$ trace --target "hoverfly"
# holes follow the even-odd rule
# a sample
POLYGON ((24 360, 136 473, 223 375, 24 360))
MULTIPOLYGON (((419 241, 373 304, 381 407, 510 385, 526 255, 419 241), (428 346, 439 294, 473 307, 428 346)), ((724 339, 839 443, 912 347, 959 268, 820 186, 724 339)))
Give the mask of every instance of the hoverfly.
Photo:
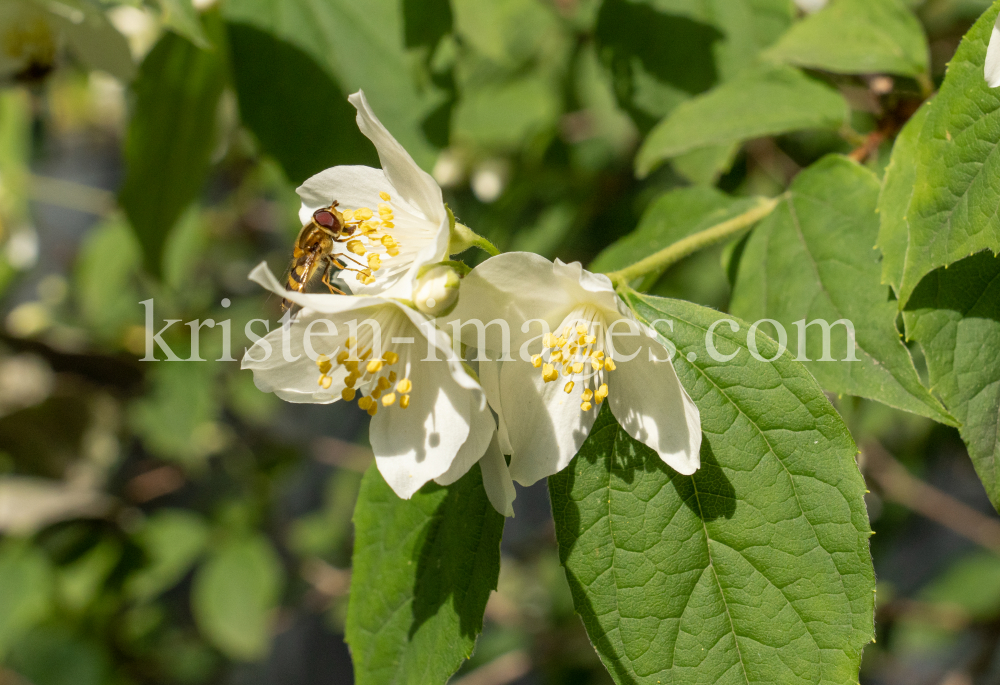
MULTIPOLYGON (((337 210, 338 201, 333 201, 329 206, 315 211, 309 222, 303 226, 295 242, 292 261, 287 280, 287 288, 301 293, 319 270, 323 270, 322 282, 335 294, 345 294, 329 282, 331 270, 336 269, 342 270, 348 268, 333 255, 334 243, 345 242, 352 237, 357 227, 346 222, 343 215, 337 210)), ((282 309, 287 310, 293 305, 286 298, 282 303, 282 309)))

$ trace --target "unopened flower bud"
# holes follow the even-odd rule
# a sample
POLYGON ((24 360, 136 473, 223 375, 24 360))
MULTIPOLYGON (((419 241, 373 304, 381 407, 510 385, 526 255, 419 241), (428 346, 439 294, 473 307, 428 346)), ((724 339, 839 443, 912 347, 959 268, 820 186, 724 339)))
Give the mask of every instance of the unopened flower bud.
POLYGON ((414 303, 417 309, 423 313, 435 317, 444 315, 450 312, 457 302, 459 293, 460 279, 455 269, 446 265, 438 265, 429 269, 418 278, 414 294, 414 303))

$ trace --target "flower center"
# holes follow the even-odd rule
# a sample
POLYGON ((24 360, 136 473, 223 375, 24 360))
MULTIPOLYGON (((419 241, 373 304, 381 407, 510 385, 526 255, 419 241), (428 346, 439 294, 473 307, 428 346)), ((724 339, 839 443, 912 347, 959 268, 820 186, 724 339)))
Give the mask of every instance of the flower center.
POLYGON ((561 376, 567 379, 563 387, 565 393, 570 394, 579 389, 580 407, 582 411, 590 411, 595 405, 599 405, 608 397, 608 387, 605 381, 605 374, 615 370, 615 362, 604 352, 604 336, 601 330, 602 320, 593 308, 585 307, 572 313, 564 319, 561 331, 557 334, 549 333, 544 336, 542 352, 531 357, 533 366, 541 369, 542 377, 546 383, 558 381, 561 376))
POLYGON ((344 342, 343 348, 331 355, 320 354, 315 361, 319 371, 318 385, 328 390, 333 384, 335 370, 342 367, 346 373, 344 380, 345 387, 341 393, 342 399, 348 402, 358 399, 358 406, 372 416, 376 416, 380 400, 383 407, 388 407, 397 403, 403 410, 409 406, 413 384, 409 377, 410 365, 408 361, 402 364, 402 380, 393 367, 400 363, 400 355, 390 350, 386 351, 379 357, 374 357, 370 332, 366 340, 359 341, 354 337, 348 337, 344 342), (358 349, 364 350, 359 354, 358 349))
POLYGON ((377 208, 378 218, 375 218, 375 211, 368 207, 362 207, 352 210, 346 210, 341 213, 346 225, 351 227, 356 237, 347 242, 346 247, 348 252, 360 258, 365 258, 365 263, 346 255, 347 259, 355 263, 360 268, 348 268, 357 274, 358 281, 366 285, 374 283, 376 279, 374 274, 382 267, 382 260, 397 256, 399 252, 399 244, 394 236, 389 234, 387 230, 395 228, 393 209, 391 205, 391 196, 382 190, 378 195, 382 201, 377 208))

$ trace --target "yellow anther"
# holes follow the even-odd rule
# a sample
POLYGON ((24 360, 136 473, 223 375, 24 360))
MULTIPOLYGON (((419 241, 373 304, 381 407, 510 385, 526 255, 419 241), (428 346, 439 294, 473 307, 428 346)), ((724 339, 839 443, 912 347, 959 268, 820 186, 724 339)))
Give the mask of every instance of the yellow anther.
POLYGON ((560 336, 556 341, 558 347, 560 348, 564 347, 567 343, 568 341, 566 337, 564 336, 560 336))
POLYGON ((342 394, 342 399, 349 402, 354 400, 356 395, 356 391, 353 387, 348 387, 343 389, 342 394))
POLYGON ((575 329, 577 333, 577 334, 582 336, 586 334, 587 330, 586 326, 582 325, 583 324, 578 324, 575 329))
POLYGON ((391 384, 386 377, 380 377, 377 383, 377 387, 383 391, 391 387, 391 384))
POLYGON ((361 227, 363 233, 368 234, 375 233, 378 229, 379 225, 379 221, 365 221, 361 227))
POLYGON ((543 362, 542 356, 541 354, 533 355, 531 360, 534 367, 537 368, 541 367, 543 362))
POLYGON ((392 214, 393 210, 389 205, 384 203, 379 203, 378 208, 378 213, 382 216, 388 214, 392 214))
POLYGON ((388 235, 383 235, 380 240, 381 243, 384 247, 389 248, 395 246, 395 240, 392 236, 388 235))
POLYGON ((564 368, 563 372, 564 376, 568 377, 572 375, 573 371, 572 370, 572 365, 567 363, 567 364, 564 368))
POLYGON ((322 360, 318 359, 317 361, 317 365, 321 374, 325 374, 329 373, 333 366, 331 362, 326 358, 322 358, 322 360))
POLYGON ((377 413, 378 409, 378 403, 374 401, 367 407, 367 412, 370 416, 374 417, 377 413))
POLYGON ((352 336, 353 337, 348 337, 345 341, 345 348, 350 349, 356 346, 357 342, 356 338, 352 336))
POLYGON ((562 361, 563 356, 561 350, 557 350, 551 354, 550 359, 551 363, 557 363, 562 361))
POLYGON ((358 371, 358 361, 352 360, 344 362, 343 367, 350 373, 355 375, 358 371))
POLYGON ((592 369, 596 371, 601 369, 602 365, 599 361, 595 359, 591 359, 591 363, 592 369))
POLYGON ((596 343, 596 336, 590 335, 589 335, 585 337, 584 342, 589 345, 592 345, 596 343))
POLYGON ((582 346, 586 344, 586 336, 582 335, 579 335, 577 339, 576 344, 580 346, 582 346))
POLYGON ((405 409, 409 406, 410 400, 410 395, 403 395, 400 399, 400 408, 405 409))
POLYGON ((355 239, 348 241, 347 246, 348 251, 360 256, 364 255, 366 251, 364 246, 360 240, 355 239))
POLYGON ((391 200, 390 196, 387 192, 383 191, 382 190, 379 194, 379 196, 383 201, 387 202, 391 200))
POLYGON ((374 253, 369 255, 368 259, 368 263, 369 267, 372 271, 376 271, 381 267, 380 260, 380 256, 374 253))
POLYGON ((355 218, 362 221, 365 221, 372 218, 373 214, 372 210, 367 207, 362 207, 354 211, 355 218))
POLYGON ((604 352, 599 350, 593 353, 592 356, 594 359, 603 360, 605 356, 604 352))
POLYGON ((551 348, 555 346, 556 337, 550 333, 546 333, 543 338, 543 345, 546 349, 551 348))
POLYGON ((383 406, 389 406, 393 404, 396 399, 396 395, 393 393, 389 393, 382 397, 382 402, 383 406))
POLYGON ((586 388, 581 395, 581 401, 590 401, 594 396, 594 392, 590 388, 586 388))
POLYGON ((349 359, 349 353, 347 350, 343 350, 337 355, 336 359, 337 363, 341 365, 345 364, 349 359))
POLYGON ((613 360, 609 357, 604 360, 604 366, 606 370, 611 371, 615 370, 616 366, 613 360))
POLYGON ((329 357, 327 355, 321 354, 317 356, 316 362, 317 366, 321 365, 322 363, 327 362, 329 361, 329 357))
POLYGON ((346 223, 347 222, 353 222, 354 214, 353 210, 346 210, 341 213, 346 223))
POLYGON ((394 223, 390 220, 383 220, 382 222, 382 226, 387 229, 395 228, 395 227, 394 223))
POLYGON ((606 383, 602 383, 595 393, 595 397, 598 404, 600 404, 608 395, 608 387, 606 383))
POLYGON ((573 389, 575 384, 573 381, 568 381, 564 387, 564 392, 568 393, 567 394, 571 393, 573 389))
POLYGON ((578 374, 582 373, 584 366, 582 362, 577 362, 572 365, 572 369, 573 373, 578 374))
POLYGON ((395 383, 397 378, 397 375, 395 371, 391 371, 389 375, 388 379, 390 383, 395 383))
POLYGON ((351 372, 345 379, 345 385, 349 388, 353 388, 360 376, 355 372, 351 372))
POLYGON ((396 247, 394 246, 390 248, 387 248, 387 251, 388 255, 393 257, 398 256, 400 250, 396 247))
POLYGON ((366 367, 366 371, 371 374, 378 373, 382 368, 384 364, 382 360, 377 359, 373 359, 367 363, 366 367))
POLYGON ((587 401, 583 402, 582 402, 580 406, 582 411, 587 411, 591 410, 593 406, 591 402, 587 401))
POLYGON ((397 384, 396 389, 400 394, 406 395, 412 391, 412 382, 408 378, 404 378, 397 384))
POLYGON ((358 407, 364 410, 367 410, 369 406, 372 402, 371 398, 367 396, 362 396, 358 401, 358 407))
POLYGON ((362 353, 359 358, 362 362, 366 360, 370 357, 372 353, 372 350, 373 349, 369 348, 362 353))
POLYGON ((398 354, 391 351, 387 351, 384 355, 384 359, 387 364, 392 365, 398 362, 399 358, 398 354))
POLYGON ((326 375, 322 375, 319 379, 318 384, 325 389, 329 389, 332 384, 332 378, 326 375))
POLYGON ((379 387, 375 387, 371 392, 369 396, 375 400, 379 399, 383 391, 383 389, 379 387))
POLYGON ((549 363, 545 363, 543 367, 542 375, 545 382, 549 382, 553 381, 557 379, 559 375, 553 364, 549 363))

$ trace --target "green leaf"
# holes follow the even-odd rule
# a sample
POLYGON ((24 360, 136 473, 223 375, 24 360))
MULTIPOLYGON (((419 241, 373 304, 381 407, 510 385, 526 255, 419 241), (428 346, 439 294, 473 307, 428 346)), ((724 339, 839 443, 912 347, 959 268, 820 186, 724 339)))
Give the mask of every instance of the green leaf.
POLYGON ((127 84, 134 76, 136 70, 127 40, 109 21, 102 10, 86 0, 60 0, 59 5, 45 4, 50 13, 49 21, 60 29, 68 47, 88 68, 106 71, 127 84))
POLYGON ((831 154, 796 176, 783 203, 753 231, 743 253, 731 303, 731 312, 751 322, 770 317, 787 329, 789 348, 827 391, 868 398, 951 425, 957 423, 921 383, 909 353, 896 328, 897 308, 880 282, 879 254, 873 248, 878 230, 878 217, 875 211, 880 186, 874 173, 843 157, 831 154), (801 327, 817 319, 831 325, 829 349, 823 349, 824 326, 818 322, 807 327, 805 348, 800 347, 801 327), (835 323, 847 319, 853 326, 856 337, 856 353, 852 355, 847 325, 835 323))
POLYGON ((153 598, 174 585, 189 571, 206 547, 209 537, 209 532, 205 522, 200 516, 188 511, 176 509, 164 509, 152 514, 136 536, 136 540, 147 556, 147 566, 129 577, 126 586, 126 592, 132 598, 139 601, 145 601, 153 598))
POLYGON ((995 220, 996 207, 1000 204, 1000 187, 993 181, 1000 173, 1000 155, 995 154, 1000 136, 1000 90, 987 87, 983 72, 987 45, 1000 8, 999 1, 981 17, 963 39, 951 62, 939 93, 906 128, 903 141, 894 148, 887 182, 894 185, 884 193, 879 207, 883 223, 879 241, 886 256, 882 278, 893 285, 902 309, 922 278, 931 271, 983 250, 1000 251, 1000 223, 995 220))
POLYGON ((378 159, 372 146, 355 124, 355 110, 347 100, 347 95, 325 68, 300 48, 252 25, 232 22, 226 25, 233 62, 233 76, 243 121, 256 135, 264 151, 276 158, 291 181, 297 185, 322 170, 337 164, 361 164, 378 167, 378 159))
POLYGON ((663 194, 648 207, 635 230, 603 250, 587 268, 593 272, 607 272, 626 267, 681 239, 739 215, 754 205, 757 200, 748 198, 735 199, 711 187, 694 187, 673 190, 663 194))
POLYGON ((1000 260, 989 253, 980 253, 945 268, 935 270, 922 280, 907 304, 903 315, 908 338, 919 341, 926 359, 931 386, 948 408, 962 423, 960 432, 978 474, 994 507, 1000 509, 1000 348, 1000 260))
MULTIPOLYGON (((403 42, 404 33, 401 3, 396 0, 369 0, 362 4, 348 0, 230 0, 223 5, 223 14, 227 22, 249 25, 299 49, 310 56, 347 93, 363 89, 379 119, 421 166, 426 168, 433 164, 435 152, 428 143, 421 129, 421 123, 442 99, 441 93, 427 84, 419 88, 412 75, 413 69, 403 42)), ((286 54, 278 75, 297 62, 286 54)), ((332 166, 342 162, 335 156, 325 166, 332 166)), ((285 108, 283 117, 293 119, 285 108)), ((278 50, 272 43, 267 50, 278 50)))
POLYGON ((499 545, 505 519, 487 501, 478 464, 457 482, 445 488, 430 483, 409 500, 402 500, 389 488, 373 463, 364 476, 354 516, 356 536, 346 634, 350 646, 358 685, 401 683, 444 683, 472 653, 490 592, 497 587, 500 560, 499 545))
POLYGON ((765 54, 767 58, 803 67, 839 73, 858 74, 885 72, 907 76, 916 76, 927 73, 929 68, 929 52, 926 38, 920 22, 903 0, 834 0, 824 8, 796 24, 765 54))
MULTIPOLYGON (((569 467, 549 480, 558 543, 577 608, 602 659, 617 683, 725 683, 840 684, 857 682, 862 647, 873 638, 874 576, 868 545, 870 531, 863 500, 864 482, 854 461, 856 447, 843 422, 806 369, 784 355, 772 364, 754 360, 747 349, 747 324, 734 334, 725 322, 715 330, 714 344, 721 354, 738 353, 731 362, 714 362, 705 349, 709 327, 726 315, 690 303, 629 293, 626 299, 641 319, 652 323, 678 347, 673 366, 700 410, 703 430, 702 467, 693 477, 682 476, 665 466, 658 456, 625 434, 606 410, 599 418, 583 448, 569 467)), ((755 338, 762 356, 775 356, 778 346, 761 333, 755 338)))
POLYGON ((182 36, 201 49, 210 49, 211 45, 202 26, 197 12, 190 0, 158 0, 161 10, 164 25, 182 36))
POLYGON ((0 655, 5 655, 11 647, 24 633, 32 628, 49 614, 52 605, 53 581, 51 568, 46 558, 37 550, 25 545, 9 542, 0 551, 0 655))
POLYGON ((226 541, 216 549, 199 569, 192 590, 192 607, 196 621, 203 635, 232 659, 252 661, 265 657, 269 648, 272 620, 277 609, 283 583, 283 573, 280 560, 266 537, 257 534, 226 541))
POLYGON ((791 68, 783 67, 745 75, 737 80, 721 84, 709 92, 680 104, 652 130, 635 157, 637 174, 644 177, 664 160, 710 145, 722 145, 801 129, 820 128, 836 129, 844 123, 848 112, 846 101, 839 93, 791 68))
POLYGON ((134 86, 135 104, 130 123, 125 151, 126 173, 119 199, 142 246, 147 271, 157 276, 161 275, 163 249, 170 231, 190 203, 197 197, 208 171, 213 146, 217 105, 226 79, 225 65, 219 50, 204 51, 175 33, 166 33, 143 61, 134 86))
POLYGON ((730 143, 725 145, 712 146, 696 149, 678 156, 672 159, 672 164, 675 171, 694 184, 712 186, 718 181, 719 176, 730 169, 740 146, 736 143, 730 143))

